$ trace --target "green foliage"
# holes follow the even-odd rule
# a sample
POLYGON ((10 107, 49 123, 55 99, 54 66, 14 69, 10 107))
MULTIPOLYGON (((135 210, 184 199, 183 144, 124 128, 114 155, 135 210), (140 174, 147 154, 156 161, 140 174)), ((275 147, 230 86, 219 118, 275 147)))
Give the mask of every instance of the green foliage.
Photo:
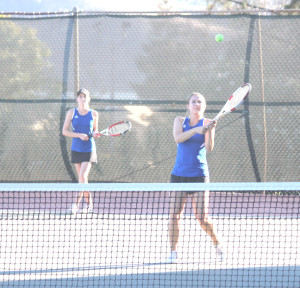
POLYGON ((292 0, 288 3, 290 4, 285 5, 285 9, 300 9, 300 0, 292 0))
POLYGON ((51 53, 50 49, 39 38, 35 29, 23 26, 23 27, 12 21, 6 20, 2 20, 0 27, 0 38, 2 42, 0 49, 0 62, 1 68, 0 73, 1 81, 0 86, 2 93, 9 97, 23 98, 34 90, 36 93, 44 90, 42 86, 44 81, 41 81, 45 70, 50 67, 50 63, 48 59, 51 53))

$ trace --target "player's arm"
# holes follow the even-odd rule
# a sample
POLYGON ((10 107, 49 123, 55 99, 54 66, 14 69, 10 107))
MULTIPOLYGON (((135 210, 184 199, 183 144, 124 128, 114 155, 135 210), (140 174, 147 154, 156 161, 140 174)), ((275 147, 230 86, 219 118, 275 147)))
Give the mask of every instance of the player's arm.
POLYGON ((205 135, 205 146, 207 151, 210 152, 213 150, 214 146, 215 133, 215 129, 217 122, 218 121, 213 121, 209 119, 205 119, 204 123, 204 127, 207 127, 207 131, 205 135))
POLYGON ((98 112, 94 110, 92 111, 93 115, 94 122, 93 127, 93 137, 96 138, 100 137, 100 135, 98 131, 98 112))
POLYGON ((74 109, 70 109, 67 113, 63 127, 62 132, 63 135, 67 137, 78 138, 79 138, 84 141, 86 141, 89 139, 88 135, 80 133, 77 133, 70 130, 72 119, 74 113, 74 109))
POLYGON ((179 116, 174 119, 173 133, 174 139, 176 143, 180 143, 184 142, 190 138, 194 135, 198 133, 201 134, 205 134, 206 129, 202 126, 203 127, 196 127, 187 131, 183 132, 183 128, 182 125, 185 118, 180 116, 179 116))

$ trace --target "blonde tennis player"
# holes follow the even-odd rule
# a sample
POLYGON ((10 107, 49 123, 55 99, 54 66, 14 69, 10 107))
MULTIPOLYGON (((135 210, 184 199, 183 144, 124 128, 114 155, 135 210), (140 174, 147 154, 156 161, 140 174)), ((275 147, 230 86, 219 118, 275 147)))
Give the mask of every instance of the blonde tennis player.
MULTIPOLYGON (((206 108, 206 100, 200 93, 192 93, 187 102, 187 107, 189 114, 188 118, 179 116, 175 118, 173 129, 173 134, 177 147, 177 154, 175 163, 171 175, 170 183, 209 183, 209 174, 208 165, 206 157, 206 153, 212 151, 214 147, 216 121, 212 121, 208 119, 204 118, 204 112, 206 108)), ((176 263, 178 259, 177 250, 180 228, 180 220, 187 198, 191 197, 192 204, 195 216, 203 230, 209 235, 216 250, 216 254, 220 261, 224 259, 224 254, 221 248, 220 241, 214 228, 213 224, 208 215, 209 201, 209 191, 189 192, 181 191, 183 192, 170 192, 169 239, 171 251, 167 263, 176 263)))

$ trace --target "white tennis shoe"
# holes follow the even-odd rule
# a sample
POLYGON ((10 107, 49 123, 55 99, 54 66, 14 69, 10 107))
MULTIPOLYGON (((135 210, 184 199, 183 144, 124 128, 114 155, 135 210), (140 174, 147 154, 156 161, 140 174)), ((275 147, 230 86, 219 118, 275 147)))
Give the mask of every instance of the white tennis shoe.
POLYGON ((177 263, 178 259, 177 251, 171 251, 170 255, 167 259, 166 263, 169 264, 173 264, 177 263))
POLYGON ((88 214, 89 213, 93 213, 93 206, 92 205, 88 205, 86 202, 83 206, 82 213, 88 214))
POLYGON ((71 204, 73 205, 69 208, 68 213, 75 214, 78 212, 78 205, 76 204, 71 204))
POLYGON ((216 255, 218 262, 221 262, 225 260, 225 254, 221 246, 219 245, 218 245, 215 247, 216 251, 216 255))

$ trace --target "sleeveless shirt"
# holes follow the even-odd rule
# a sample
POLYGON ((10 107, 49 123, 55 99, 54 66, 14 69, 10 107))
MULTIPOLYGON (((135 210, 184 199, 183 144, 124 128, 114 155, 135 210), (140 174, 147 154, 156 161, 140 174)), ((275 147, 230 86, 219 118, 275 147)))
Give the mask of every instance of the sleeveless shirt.
MULTIPOLYGON (((185 177, 194 177, 209 176, 209 171, 206 156, 205 139, 205 135, 199 134, 197 133, 184 142, 177 144, 177 154, 175 164, 172 171, 173 175, 185 177)), ((203 126, 204 119, 200 119, 200 121, 194 126, 189 126, 189 119, 190 118, 186 117, 183 123, 183 132, 187 131, 195 127, 203 126)))
MULTIPOLYGON (((90 111, 85 115, 80 115, 77 108, 75 108, 74 114, 72 120, 72 126, 73 132, 86 134, 89 135, 93 133, 93 127, 94 121, 93 117, 92 110, 88 110, 90 111)), ((84 141, 79 138, 73 138, 72 143, 71 149, 72 151, 81 152, 89 152, 96 151, 96 149, 95 142, 93 137, 86 141, 84 141)))

